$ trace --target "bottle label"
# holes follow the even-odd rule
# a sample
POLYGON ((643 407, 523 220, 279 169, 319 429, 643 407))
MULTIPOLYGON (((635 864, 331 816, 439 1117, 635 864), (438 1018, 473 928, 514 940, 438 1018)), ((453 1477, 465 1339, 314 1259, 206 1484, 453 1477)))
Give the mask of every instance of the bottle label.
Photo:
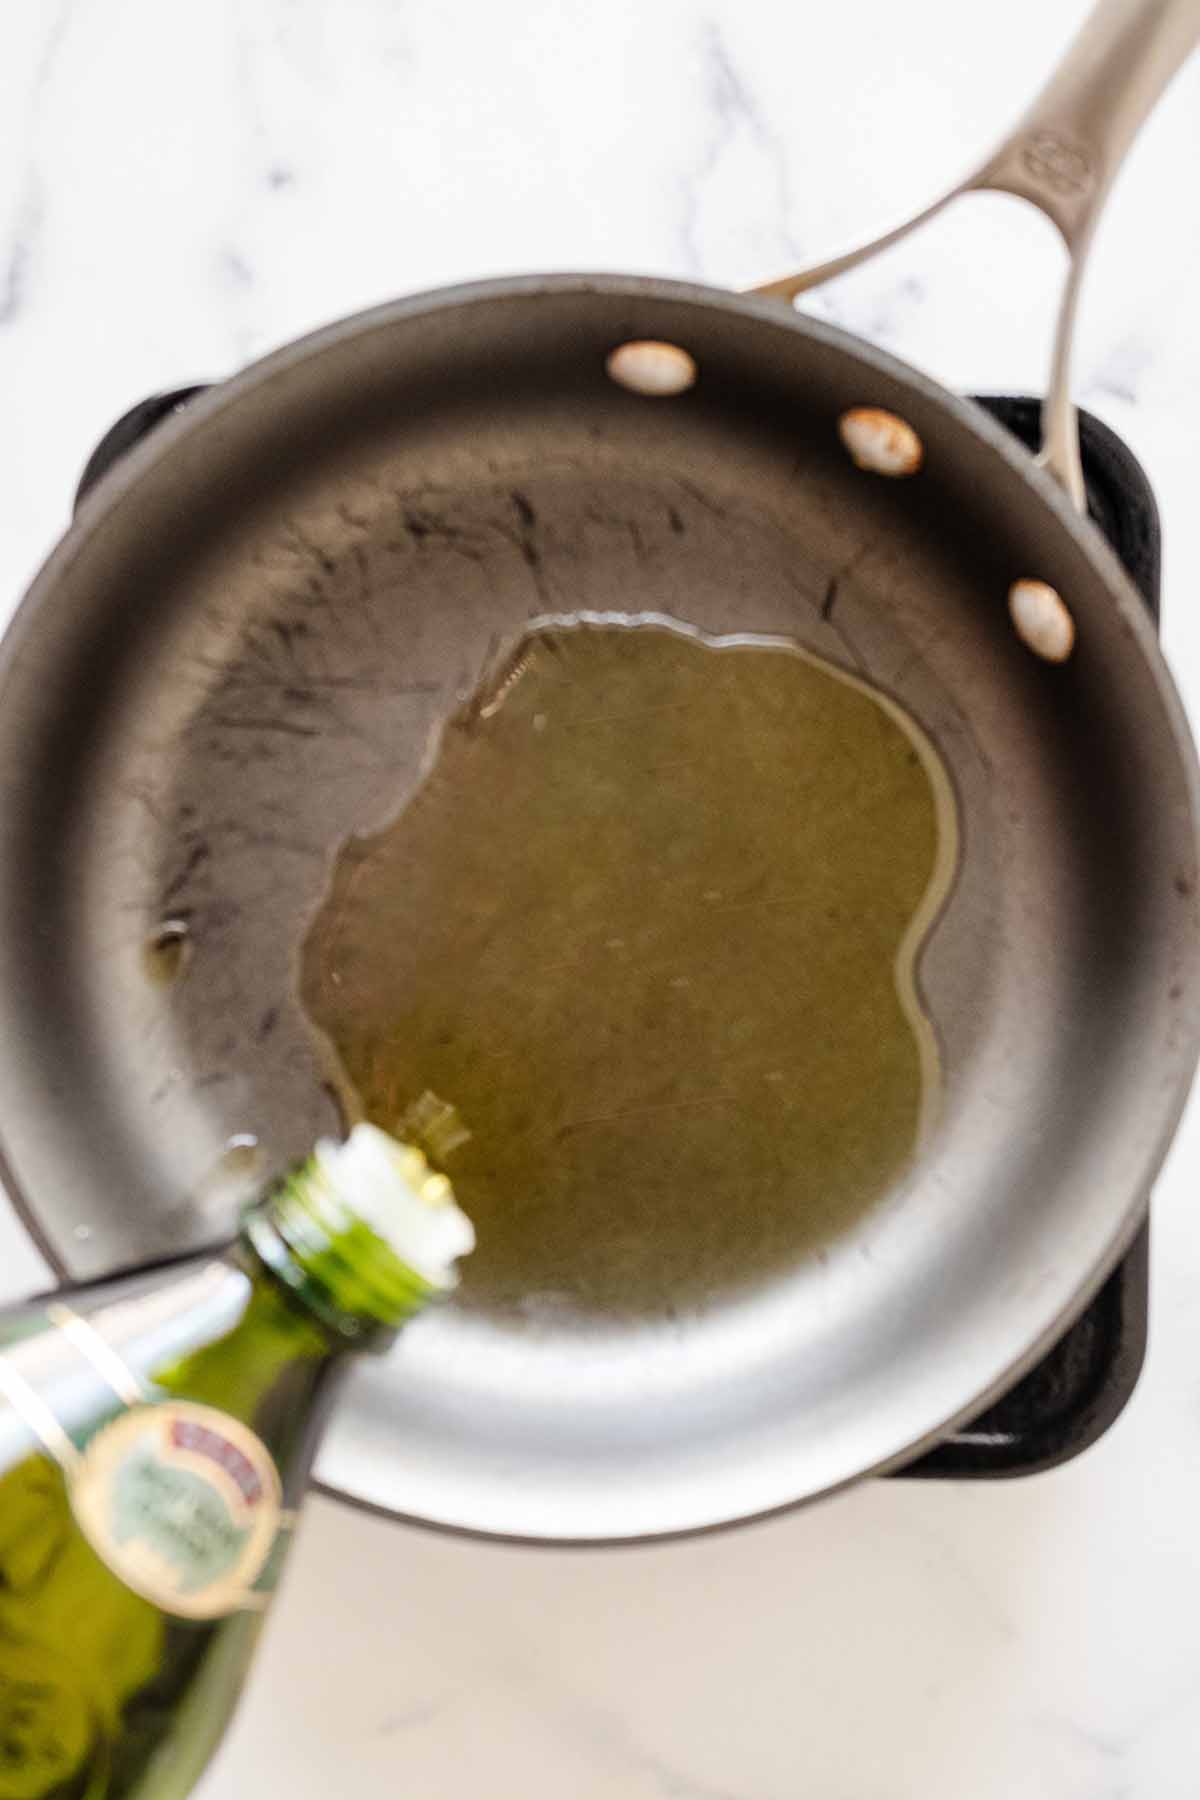
POLYGON ((125 1584, 167 1612, 190 1619, 209 1619, 265 1603, 263 1581, 283 1519, 279 1473, 264 1443, 241 1422, 213 1408, 182 1401, 165 1401, 131 1408, 94 1434, 68 1478, 72 1510, 94 1550, 125 1584))

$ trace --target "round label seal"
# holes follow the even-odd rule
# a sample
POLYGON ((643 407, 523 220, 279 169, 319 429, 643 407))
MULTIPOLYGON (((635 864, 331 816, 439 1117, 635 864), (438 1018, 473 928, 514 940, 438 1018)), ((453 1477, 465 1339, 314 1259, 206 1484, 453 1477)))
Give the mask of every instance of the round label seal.
POLYGON ((68 1483, 74 1515, 93 1549, 125 1584, 171 1614, 190 1619, 214 1618, 264 1602, 255 1585, 267 1564, 281 1523, 281 1482, 273 1460, 262 1441, 241 1422, 216 1409, 188 1402, 168 1401, 131 1408, 100 1430, 90 1441, 68 1483))

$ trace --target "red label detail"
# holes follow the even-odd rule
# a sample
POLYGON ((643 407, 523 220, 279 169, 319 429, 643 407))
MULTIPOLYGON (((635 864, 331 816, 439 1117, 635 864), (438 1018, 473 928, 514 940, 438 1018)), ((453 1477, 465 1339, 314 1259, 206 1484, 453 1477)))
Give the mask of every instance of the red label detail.
POLYGON ((257 1472, 245 1455, 220 1434, 203 1425, 184 1419, 174 1418, 170 1426, 170 1440, 173 1447, 206 1457, 221 1466, 238 1487, 247 1504, 253 1506, 262 1499, 262 1486, 257 1472))

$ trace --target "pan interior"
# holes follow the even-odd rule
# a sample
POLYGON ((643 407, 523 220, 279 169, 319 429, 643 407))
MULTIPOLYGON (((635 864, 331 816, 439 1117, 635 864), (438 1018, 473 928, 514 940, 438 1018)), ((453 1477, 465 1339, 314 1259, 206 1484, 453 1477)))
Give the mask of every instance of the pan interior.
MULTIPOLYGON (((1119 1251, 1191 1070, 1193 952, 1191 765, 1149 650, 1113 595, 1114 578, 970 421, 918 381, 816 328, 698 291, 619 281, 478 291, 452 304, 403 306, 300 347, 204 401, 110 478, 24 607, 0 668, 0 1076, 6 1163, 64 1266, 80 1276, 214 1239, 246 1191, 338 1125, 347 1095, 331 1077, 331 1040, 362 1103, 379 1115, 419 1084, 463 1107, 450 1067, 410 1066, 399 1091, 372 1091, 370 1057, 397 1022, 397 971, 423 970, 428 1018, 488 987, 489 1042, 514 1055, 541 1045, 538 1005, 487 986, 487 938, 453 913, 495 887, 469 861, 521 829, 501 809, 528 774, 503 734, 534 726, 551 622, 590 614, 600 658, 620 617, 659 622, 621 640, 666 644, 710 699, 760 655, 817 670, 926 752, 952 802, 921 813, 854 902, 903 888, 910 913, 954 864, 939 917, 923 918, 893 1133, 856 1202, 810 1233, 775 1164, 771 1206, 701 1210, 726 1223, 689 1277, 669 1169, 628 1160, 644 1129, 577 1148, 610 1159, 586 1203, 606 1222, 545 1254, 532 1287, 496 1240, 463 1304, 413 1327, 388 1361, 357 1372, 321 1469, 342 1490, 416 1516, 503 1534, 604 1537, 689 1529, 801 1498, 894 1455, 949 1420, 1028 1353, 1119 1251), (405 869, 463 879, 428 960, 375 940, 344 1014, 332 995, 347 884, 405 869), (865 399, 903 413, 927 443, 922 474, 894 483, 853 468, 836 436, 839 411, 865 399), (1044 668, 1013 639, 1004 604, 1009 581, 1032 572, 1071 596, 1081 647, 1065 669, 1044 668), (605 376, 608 352, 631 337, 679 342, 697 359, 696 387, 669 400, 630 395, 605 376), (474 737, 461 724, 532 630, 541 656, 474 737), (912 1159, 921 1097, 912 1079, 922 1019, 934 1036, 939 1107, 912 1159), (655 1270, 659 1284, 618 1305, 630 1268, 655 1270)), ((609 1100, 678 1089, 692 1066, 711 1084, 738 968, 716 971, 700 1033, 669 981, 738 939, 717 932, 676 969, 659 942, 654 981, 597 995, 593 963, 574 1003, 602 1017, 609 1100), (672 1006, 657 1067, 621 1054, 622 1003, 672 1006)), ((792 1050, 818 958, 784 933, 752 982, 792 1050)), ((764 821, 714 735, 684 743, 743 835, 763 849, 764 821)), ((476 1069, 459 1181, 498 1217, 483 1188, 489 1104, 476 1069)), ((654 922, 661 863, 609 897, 625 940, 654 922)), ((734 1108, 753 1112, 775 1063, 757 1047, 734 1067, 734 1108)), ((612 742, 561 766, 594 789, 613 776, 612 742)), ((804 737, 788 750, 777 720, 759 741, 803 780, 804 737)), ((760 1177, 776 1144, 765 1099, 749 1161, 760 1177)), ((560 1074, 550 1060, 527 1070, 532 1108, 560 1074)), ((532 862, 508 857, 504 880, 528 883, 537 929, 532 862)), ((704 892, 672 926, 700 931, 704 892)), ((545 991, 560 1010, 575 989, 560 973, 545 991)), ((578 695, 628 677, 598 666, 578 695)), ((625 748, 672 746, 650 727, 625 748)))

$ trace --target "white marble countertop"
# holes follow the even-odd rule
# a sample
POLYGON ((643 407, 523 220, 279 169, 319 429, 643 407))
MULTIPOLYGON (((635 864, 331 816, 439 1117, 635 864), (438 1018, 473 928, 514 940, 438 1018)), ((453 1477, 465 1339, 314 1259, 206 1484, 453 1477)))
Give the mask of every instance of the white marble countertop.
MULTIPOLYGON (((0 19, 0 617, 62 527, 81 461, 111 418, 146 393, 221 374, 311 326, 401 292, 519 268, 629 268, 735 284, 776 273, 914 204, 963 167, 1008 121, 1083 13, 1082 0, 1009 0, 1001 15, 940 0, 781 7, 776 0, 534 0, 413 7, 396 0, 219 0, 169 7, 147 0, 9 0, 0 19)), ((1200 1113, 1193 1105, 1155 1198, 1150 1354, 1137 1395, 1115 1429, 1077 1463, 1036 1479, 987 1487, 880 1483, 761 1527, 674 1547, 588 1554, 493 1548, 403 1529, 315 1498, 245 1706, 203 1797, 559 1796, 582 1800, 961 1800, 1195 1800, 1200 1755, 1200 1113)), ((1200 716, 1200 331, 1200 66, 1191 67, 1147 130, 1114 197, 1086 294, 1078 361, 1078 397, 1126 436, 1156 483, 1166 530, 1164 638, 1195 716, 1200 716)), ((1040 388, 1059 254, 1048 227, 1015 203, 990 198, 963 207, 815 306, 956 386, 995 390, 1040 388)), ((38 1261, 11 1223, 0 1242, 5 1292, 34 1285, 38 1261)))

